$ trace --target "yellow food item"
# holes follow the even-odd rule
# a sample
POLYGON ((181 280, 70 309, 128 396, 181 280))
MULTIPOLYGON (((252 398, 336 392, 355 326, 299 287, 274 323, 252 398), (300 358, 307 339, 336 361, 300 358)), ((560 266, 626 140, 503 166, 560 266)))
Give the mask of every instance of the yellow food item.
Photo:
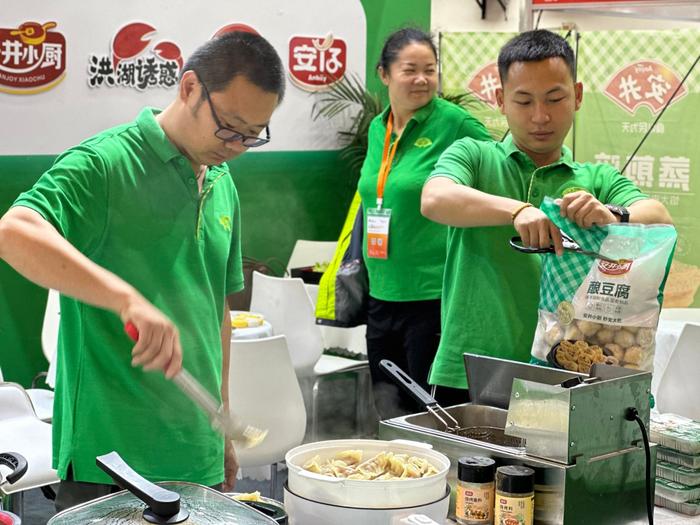
POLYGON ((262 326, 264 321, 263 316, 257 314, 253 314, 245 312, 240 312, 232 316, 231 321, 233 328, 245 328, 262 326))
POLYGON ((639 366, 642 356, 642 348, 638 346, 632 346, 627 348, 624 355, 624 359, 625 364, 630 364, 634 365, 639 366))
POLYGON ((361 450, 347 450, 338 453, 322 462, 320 455, 316 455, 305 463, 302 468, 308 471, 332 477, 356 480, 387 480, 428 477, 437 474, 438 470, 426 459, 415 456, 382 451, 363 462, 363 454, 361 450))
POLYGON ((601 348, 596 345, 591 345, 584 341, 577 341, 573 342, 566 340, 560 342, 555 353, 555 360, 564 368, 571 371, 579 372, 588 374, 593 363, 601 363, 605 362, 605 357, 601 348))
POLYGON ((636 343, 640 346, 646 348, 650 346, 654 343, 655 337, 655 333, 653 329, 649 328, 641 328, 637 331, 636 338, 636 343))
POLYGON ((626 330, 621 330, 615 334, 614 343, 619 345, 624 348, 626 348, 635 344, 635 335, 631 331, 624 329, 626 330))
POLYGON ((619 344, 613 343, 609 343, 604 346, 607 354, 612 356, 618 361, 623 361, 625 352, 623 348, 619 344))
POLYGON ((674 260, 671 265, 669 275, 665 285, 663 307, 666 308, 680 308, 692 306, 695 300, 695 296, 700 285, 700 268, 697 266, 680 262, 674 260))
POLYGON ((253 502, 261 501, 261 495, 259 491, 257 491, 250 493, 241 493, 233 496, 233 498, 239 501, 255 501, 253 502))

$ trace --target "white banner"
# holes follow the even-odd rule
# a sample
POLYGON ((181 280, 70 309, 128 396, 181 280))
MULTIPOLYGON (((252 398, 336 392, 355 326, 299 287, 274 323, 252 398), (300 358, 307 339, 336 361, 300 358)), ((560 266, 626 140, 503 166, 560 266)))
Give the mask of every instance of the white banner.
POLYGON ((53 0, 5 0, 0 17, 0 112, 3 122, 0 155, 30 155, 55 154, 106 128, 132 120, 144 106, 165 107, 175 98, 178 69, 193 50, 228 25, 243 24, 268 39, 279 53, 287 70, 287 90, 284 102, 275 113, 270 126, 272 139, 263 151, 325 150, 338 148, 336 132, 342 124, 321 119, 312 122, 311 111, 315 97, 312 93, 342 74, 357 74, 364 82, 366 54, 366 23, 364 10, 359 0, 329 3, 323 0, 259 0, 255 2, 212 0, 200 3, 182 0, 159 1, 53 0))

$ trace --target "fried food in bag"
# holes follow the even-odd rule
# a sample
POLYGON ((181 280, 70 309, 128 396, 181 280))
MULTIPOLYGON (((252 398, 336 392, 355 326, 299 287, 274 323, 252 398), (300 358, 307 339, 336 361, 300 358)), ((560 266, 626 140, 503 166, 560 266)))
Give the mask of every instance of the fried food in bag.
POLYGON ((555 354, 556 364, 568 370, 588 373, 592 364, 597 362, 652 372, 655 337, 663 295, 663 291, 676 241, 675 227, 668 225, 617 224, 585 229, 560 216, 559 207, 552 199, 545 199, 541 208, 558 227, 577 242, 582 248, 602 255, 618 262, 611 262, 567 251, 561 256, 543 254, 543 268, 540 286, 538 325, 532 347, 532 356, 539 361, 546 361, 549 353, 555 354), (581 343, 575 352, 572 344, 581 343))

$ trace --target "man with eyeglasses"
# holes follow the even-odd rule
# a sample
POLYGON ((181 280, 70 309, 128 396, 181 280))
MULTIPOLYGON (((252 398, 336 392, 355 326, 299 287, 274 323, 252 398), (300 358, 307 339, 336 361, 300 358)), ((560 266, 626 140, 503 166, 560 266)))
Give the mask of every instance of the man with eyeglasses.
POLYGON ((228 408, 228 369, 231 323, 225 297, 243 288, 240 240, 240 212, 237 194, 226 161, 270 141, 269 120, 284 94, 284 70, 279 56, 264 37, 235 31, 213 39, 196 50, 183 68, 175 99, 163 112, 146 107, 133 122, 109 129, 64 152, 30 190, 21 194, 0 222, 0 257, 28 279, 61 292, 61 314, 53 427, 53 463, 61 480, 55 504, 58 510, 116 491, 111 479, 95 466, 95 457, 115 449, 138 472, 151 481, 180 480, 231 490, 238 465, 230 440, 223 440, 211 427, 207 419, 170 380, 183 366, 228 408), (129 322, 140 332, 136 345, 123 332, 129 322))

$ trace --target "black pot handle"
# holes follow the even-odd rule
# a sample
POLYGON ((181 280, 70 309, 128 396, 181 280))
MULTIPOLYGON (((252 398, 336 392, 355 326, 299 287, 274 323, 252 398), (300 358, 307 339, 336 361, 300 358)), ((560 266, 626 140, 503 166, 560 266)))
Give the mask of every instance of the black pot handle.
POLYGON ((9 467, 13 471, 4 478, 10 484, 12 484, 19 480, 26 472, 28 468, 28 464, 26 458, 20 454, 15 452, 7 452, 3 453, 0 453, 0 464, 9 467))
POLYGON ((437 402, 434 398, 392 361, 384 359, 379 362, 380 368, 399 385, 404 388, 407 392, 426 408, 436 406, 437 402))
POLYGON ((156 485, 148 481, 132 469, 121 457, 116 451, 96 457, 97 466, 111 476, 120 487, 128 490, 149 506, 144 512, 144 518, 151 523, 179 523, 186 520, 189 516, 189 512, 181 507, 179 494, 156 485))

